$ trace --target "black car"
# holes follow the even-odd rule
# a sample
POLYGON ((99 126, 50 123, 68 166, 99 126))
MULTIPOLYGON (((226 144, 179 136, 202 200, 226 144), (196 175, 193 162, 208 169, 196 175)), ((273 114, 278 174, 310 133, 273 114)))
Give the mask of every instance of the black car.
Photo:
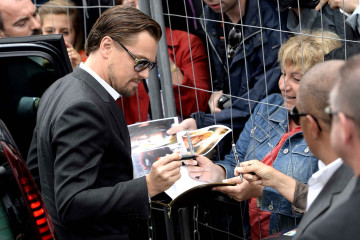
POLYGON ((27 37, 7 38, 0 38, 0 158, 0 240, 46 240, 55 239, 54 228, 39 191, 26 165, 25 161, 35 125, 37 107, 43 93, 54 81, 72 71, 62 35, 43 35, 27 37))
POLYGON ((20 154, 14 141, 3 122, 0 119, 0 239, 4 240, 17 239, 15 240, 28 239, 39 239, 46 240, 55 239, 54 234, 54 228, 48 213, 43 202, 41 195, 21 155, 20 154))

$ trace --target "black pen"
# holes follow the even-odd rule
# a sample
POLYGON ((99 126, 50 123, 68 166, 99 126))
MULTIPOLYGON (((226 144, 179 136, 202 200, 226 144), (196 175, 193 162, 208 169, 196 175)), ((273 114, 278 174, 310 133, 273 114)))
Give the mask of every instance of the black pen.
POLYGON ((196 155, 182 155, 181 159, 179 160, 183 160, 194 159, 195 160, 196 159, 196 155))

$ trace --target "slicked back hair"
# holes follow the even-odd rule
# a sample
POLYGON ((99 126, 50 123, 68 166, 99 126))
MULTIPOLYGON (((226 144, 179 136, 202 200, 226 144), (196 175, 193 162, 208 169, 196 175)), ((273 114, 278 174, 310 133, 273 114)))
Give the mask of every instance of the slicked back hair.
POLYGON ((90 32, 86 41, 85 48, 87 57, 91 52, 96 51, 99 47, 102 40, 105 36, 109 36, 115 41, 119 42, 123 44, 131 44, 134 39, 135 35, 143 31, 147 31, 156 41, 159 41, 162 35, 161 29, 158 23, 145 14, 139 10, 135 8, 126 6, 114 6, 103 13, 97 20, 93 26, 90 32))

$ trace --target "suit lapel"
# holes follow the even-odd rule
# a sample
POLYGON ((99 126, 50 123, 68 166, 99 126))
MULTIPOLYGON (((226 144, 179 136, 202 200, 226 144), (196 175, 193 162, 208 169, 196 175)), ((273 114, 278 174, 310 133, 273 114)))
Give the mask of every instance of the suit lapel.
MULTIPOLYGON (((110 101, 109 104, 110 110, 118 126, 119 130, 121 134, 120 136, 122 139, 124 143, 125 147, 125 149, 131 149, 131 145, 130 140, 128 129, 124 114, 123 113, 116 101, 114 100, 115 101, 110 101)), ((131 156, 131 151, 130 154, 131 156)))
POLYGON ((308 211, 304 216, 301 221, 300 226, 302 231, 307 228, 308 225, 318 217, 331 206, 334 197, 338 194, 342 192, 352 177, 353 173, 349 167, 344 164, 342 164, 333 175, 329 180, 311 206, 308 211))
MULTIPOLYGON (((118 131, 120 132, 120 136, 123 141, 125 150, 126 149, 131 149, 129 134, 126 121, 124 116, 120 108, 116 102, 101 84, 95 79, 87 72, 78 66, 73 72, 73 76, 84 81, 85 82, 95 91, 104 102, 108 104, 111 113, 118 127, 118 131)), ((129 151, 130 156, 131 155, 131 151, 129 151)))

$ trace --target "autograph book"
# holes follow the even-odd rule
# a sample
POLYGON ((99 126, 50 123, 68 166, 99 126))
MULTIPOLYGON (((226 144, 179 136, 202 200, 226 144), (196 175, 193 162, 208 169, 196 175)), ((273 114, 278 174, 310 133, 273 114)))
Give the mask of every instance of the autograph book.
MULTIPOLYGON (((187 132, 183 131, 173 135, 169 135, 165 132, 173 126, 178 123, 178 119, 174 117, 138 123, 128 126, 131 142, 134 179, 143 176, 149 173, 152 165, 158 158, 172 153, 177 150, 183 155, 195 154, 202 155, 208 154, 218 143, 226 135, 231 132, 231 129, 222 125, 215 125, 187 132)), ((196 200, 210 192, 212 187, 223 185, 230 185, 225 183, 208 183, 192 179, 188 174, 187 167, 182 165, 181 170, 181 178, 170 188, 165 192, 172 200, 166 204, 169 208, 174 207, 180 207, 185 206, 196 200)))

